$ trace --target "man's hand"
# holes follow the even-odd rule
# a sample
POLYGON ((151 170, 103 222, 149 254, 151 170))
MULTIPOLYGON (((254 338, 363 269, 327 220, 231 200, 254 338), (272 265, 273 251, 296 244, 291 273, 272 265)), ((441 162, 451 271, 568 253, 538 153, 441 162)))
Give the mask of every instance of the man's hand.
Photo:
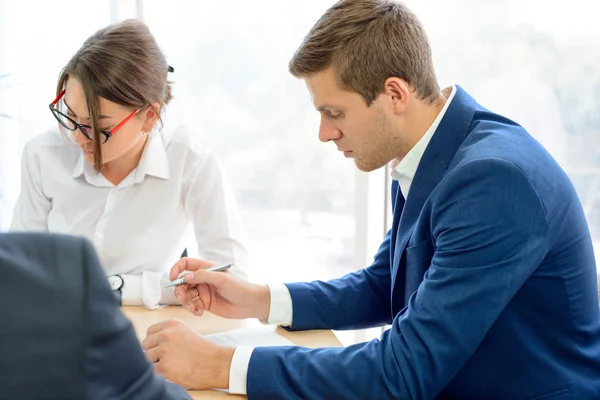
POLYGON ((148 327, 147 336, 142 343, 146 356, 154 365, 155 372, 159 373, 169 380, 189 389, 227 389, 229 385, 229 372, 235 348, 222 347, 213 343, 194 331, 178 320, 167 320, 148 327))
POLYGON ((183 271, 188 271, 184 276, 186 283, 175 288, 175 294, 182 305, 195 315, 200 316, 206 311, 227 318, 239 319, 248 318, 256 318, 267 321, 270 309, 270 291, 266 285, 259 285, 240 280, 233 275, 226 272, 210 272, 203 270, 214 265, 206 261, 189 258, 182 258, 173 267, 170 272, 171 281, 177 279, 183 271))

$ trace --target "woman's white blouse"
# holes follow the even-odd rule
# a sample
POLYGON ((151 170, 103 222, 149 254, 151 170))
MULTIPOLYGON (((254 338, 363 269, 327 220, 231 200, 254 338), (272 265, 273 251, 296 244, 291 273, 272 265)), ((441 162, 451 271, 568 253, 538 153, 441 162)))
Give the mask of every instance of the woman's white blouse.
POLYGON ((85 161, 79 147, 69 142, 57 131, 51 131, 36 137, 27 144, 23 153, 21 193, 16 205, 11 230, 44 231, 83 236, 93 243, 107 275, 121 274, 123 278, 122 305, 143 305, 152 309, 160 304, 176 304, 172 289, 161 290, 161 285, 169 281, 169 271, 185 249, 190 246, 190 235, 193 227, 200 257, 218 264, 232 261, 236 264, 230 271, 244 279, 247 256, 242 240, 241 222, 231 188, 225 177, 220 161, 210 140, 204 135, 193 133, 186 127, 180 127, 174 131, 154 132, 149 138, 138 166, 118 186, 114 186, 85 161))

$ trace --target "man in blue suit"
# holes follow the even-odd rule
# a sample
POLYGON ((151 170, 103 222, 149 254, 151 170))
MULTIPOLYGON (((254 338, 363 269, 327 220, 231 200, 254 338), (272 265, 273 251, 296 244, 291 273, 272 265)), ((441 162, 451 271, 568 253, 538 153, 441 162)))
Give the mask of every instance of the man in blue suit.
POLYGON ((151 327, 143 345, 158 371, 174 381, 193 368, 195 372, 186 378, 185 386, 229 388, 232 393, 247 393, 250 399, 527 399, 600 399, 600 324, 595 263, 590 234, 578 197, 568 177, 546 151, 519 124, 485 109, 457 85, 440 91, 437 84, 426 34, 417 18, 405 6, 388 0, 345 0, 333 5, 312 29, 290 62, 291 74, 305 80, 321 117, 319 139, 332 142, 363 171, 371 171, 393 162, 393 224, 370 267, 329 282, 296 283, 270 287, 242 282, 227 274, 203 271, 211 263, 183 258, 172 270, 171 279, 187 269, 186 284, 175 291, 183 305, 199 316, 205 310, 230 318, 257 318, 293 329, 355 329, 392 324, 380 339, 343 348, 308 349, 299 347, 221 348, 171 320, 151 327))
POLYGON ((140 348, 132 325, 122 313, 114 293, 109 287, 94 248, 86 239, 52 234, 34 233, 0 233, 0 400, 40 399, 51 400, 191 400, 185 390, 155 374, 140 348))

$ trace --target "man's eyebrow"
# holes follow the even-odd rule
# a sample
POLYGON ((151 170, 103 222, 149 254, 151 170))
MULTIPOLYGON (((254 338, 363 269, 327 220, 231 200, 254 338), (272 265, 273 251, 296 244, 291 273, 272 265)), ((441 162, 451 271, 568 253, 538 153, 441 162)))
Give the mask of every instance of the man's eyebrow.
POLYGON ((319 106, 317 109, 317 111, 321 112, 327 110, 339 110, 339 108, 334 106, 328 105, 327 104, 325 105, 319 106))
MULTIPOLYGON (((73 115, 77 115, 76 114, 69 106, 66 101, 66 99, 64 99, 64 103, 65 105, 73 115)), ((99 119, 110 119, 113 117, 102 115, 101 116, 100 114, 99 119)), ((90 118, 86 118, 84 119, 88 119, 90 118)))

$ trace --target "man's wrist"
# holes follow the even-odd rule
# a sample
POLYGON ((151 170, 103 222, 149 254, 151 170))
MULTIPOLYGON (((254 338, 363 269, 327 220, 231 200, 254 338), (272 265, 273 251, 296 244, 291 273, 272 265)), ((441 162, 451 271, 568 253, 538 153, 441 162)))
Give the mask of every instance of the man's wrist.
POLYGON ((219 360, 218 366, 215 371, 216 375, 214 388, 219 389, 229 389, 229 382, 230 372, 233 356, 235 352, 235 348, 225 347, 220 347, 217 356, 217 360, 219 360))

